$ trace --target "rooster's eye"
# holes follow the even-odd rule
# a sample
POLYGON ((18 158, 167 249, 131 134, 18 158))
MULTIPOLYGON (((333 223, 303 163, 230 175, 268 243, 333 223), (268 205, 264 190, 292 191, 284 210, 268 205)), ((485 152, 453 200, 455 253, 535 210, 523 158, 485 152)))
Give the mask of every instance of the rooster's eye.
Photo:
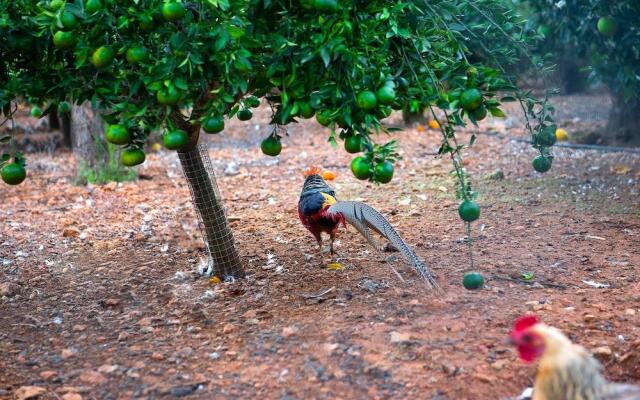
POLYGON ((531 343, 533 340, 534 339, 532 335, 527 333, 522 336, 522 341, 526 343, 531 343))

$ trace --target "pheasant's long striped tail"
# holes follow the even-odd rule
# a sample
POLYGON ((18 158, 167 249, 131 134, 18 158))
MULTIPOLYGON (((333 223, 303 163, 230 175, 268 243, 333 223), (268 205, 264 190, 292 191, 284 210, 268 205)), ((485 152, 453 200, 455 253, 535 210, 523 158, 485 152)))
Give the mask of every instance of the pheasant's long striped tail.
POLYGON ((400 236, 386 218, 373 208, 361 202, 349 201, 341 201, 329 207, 326 211, 329 214, 342 214, 347 222, 356 228, 369 242, 376 249, 380 250, 371 234, 371 230, 375 231, 385 238, 402 253, 406 261, 414 267, 418 274, 425 283, 429 289, 440 289, 432 273, 400 236))

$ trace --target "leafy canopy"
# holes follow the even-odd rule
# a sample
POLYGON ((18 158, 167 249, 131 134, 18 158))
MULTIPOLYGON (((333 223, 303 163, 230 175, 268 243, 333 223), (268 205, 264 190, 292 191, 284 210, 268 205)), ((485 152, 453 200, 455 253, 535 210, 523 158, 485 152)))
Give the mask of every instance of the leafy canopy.
POLYGON ((587 56, 591 70, 591 78, 595 81, 600 81, 607 85, 614 95, 626 101, 640 102, 640 3, 636 0, 564 0, 560 1, 550 0, 529 0, 525 2, 530 8, 541 33, 545 36, 544 45, 545 50, 558 54, 570 49, 573 53, 587 56))
POLYGON ((123 127, 130 133, 128 148, 140 148, 152 130, 184 131, 188 134, 187 147, 197 142, 201 124, 212 118, 252 118, 248 109, 259 104, 256 98, 265 98, 273 109, 271 138, 279 141, 283 126, 315 114, 318 121, 331 127, 330 143, 358 134, 362 138, 364 157, 371 181, 387 180, 375 172, 398 158, 393 141, 382 145, 374 144, 370 134, 393 131, 381 123, 394 109, 429 110, 436 117, 433 107, 443 110, 441 153, 453 156, 464 199, 473 196, 460 160, 462 146, 455 137, 455 127, 485 118, 487 113, 501 118, 499 92, 508 100, 520 100, 528 117, 538 120, 530 126, 536 147, 549 158, 548 144, 537 139, 543 131, 553 129, 549 107, 516 87, 502 65, 517 60, 526 49, 529 35, 523 28, 523 20, 500 0, 455 1, 309 0, 208 0, 179 2, 154 0, 0 0, 0 60, 0 107, 8 119, 12 116, 11 102, 21 98, 35 104, 50 105, 65 101, 90 102, 104 109, 106 122, 123 127))

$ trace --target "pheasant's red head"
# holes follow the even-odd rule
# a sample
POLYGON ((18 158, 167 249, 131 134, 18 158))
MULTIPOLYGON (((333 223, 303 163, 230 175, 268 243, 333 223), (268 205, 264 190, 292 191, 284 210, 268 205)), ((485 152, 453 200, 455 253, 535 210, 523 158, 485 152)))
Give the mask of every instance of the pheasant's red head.
POLYGON ((544 341, 542 337, 532 329, 540 322, 535 315, 524 315, 517 319, 510 334, 510 338, 512 342, 517 348, 519 356, 524 362, 533 362, 543 354, 544 350, 544 341))
POLYGON ((309 168, 304 172, 304 177, 306 178, 312 175, 320 175, 321 171, 321 169, 320 168, 316 166, 313 166, 309 168))

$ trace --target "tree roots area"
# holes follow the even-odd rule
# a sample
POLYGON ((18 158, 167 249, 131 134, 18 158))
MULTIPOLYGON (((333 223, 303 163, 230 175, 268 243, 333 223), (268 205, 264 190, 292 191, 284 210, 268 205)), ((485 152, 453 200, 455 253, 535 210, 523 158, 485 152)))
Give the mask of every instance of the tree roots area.
MULTIPOLYGON (((525 137, 518 118, 484 121, 480 128, 470 127, 460 138, 468 142, 472 133, 480 133, 477 142, 463 153, 483 210, 480 219, 472 224, 475 269, 485 276, 485 287, 471 291, 462 286, 463 275, 470 270, 465 226, 459 219, 451 161, 436 156, 441 133, 419 124, 396 134, 402 154, 391 183, 377 186, 354 179, 348 167, 351 156, 327 143, 328 131, 309 120, 291 127, 280 158, 261 155, 258 142, 270 132, 265 109, 248 123, 230 122, 225 133, 205 138, 247 278, 236 282, 219 282, 199 275, 207 255, 176 152, 150 151, 136 183, 75 186, 73 155, 63 152, 28 154, 28 180, 18 187, 0 186, 0 398, 9 398, 76 399, 190 398, 217 399, 514 399, 533 382, 536 367, 521 362, 507 340, 512 323, 521 314, 534 313, 592 351, 602 363, 608 379, 627 382, 640 382, 640 154, 557 148, 551 172, 539 175, 531 167, 534 149, 509 137, 525 137), (443 293, 428 292, 410 267, 395 252, 376 252, 354 229, 340 230, 334 258, 343 268, 321 268, 316 240, 299 224, 296 206, 305 168, 316 164, 338 175, 332 184, 340 199, 364 201, 381 211, 435 273, 443 293)), ((401 117, 393 116, 390 124, 402 125, 401 117)))

